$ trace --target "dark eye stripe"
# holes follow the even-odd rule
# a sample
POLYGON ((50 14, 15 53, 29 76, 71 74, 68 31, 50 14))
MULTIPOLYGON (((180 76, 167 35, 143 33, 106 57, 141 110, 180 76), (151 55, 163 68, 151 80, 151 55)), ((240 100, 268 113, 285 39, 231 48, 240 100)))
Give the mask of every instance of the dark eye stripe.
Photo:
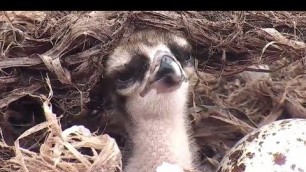
POLYGON ((150 63, 149 59, 145 56, 141 54, 136 54, 130 59, 132 59, 129 63, 125 64, 122 70, 118 71, 114 74, 114 78, 118 89, 122 89, 127 87, 136 82, 139 81, 143 80, 144 77, 147 70, 149 70, 149 63, 150 63))
POLYGON ((191 51, 190 50, 180 46, 174 43, 171 43, 168 45, 170 50, 176 58, 183 66, 187 65, 192 62, 193 59, 191 55, 191 51))

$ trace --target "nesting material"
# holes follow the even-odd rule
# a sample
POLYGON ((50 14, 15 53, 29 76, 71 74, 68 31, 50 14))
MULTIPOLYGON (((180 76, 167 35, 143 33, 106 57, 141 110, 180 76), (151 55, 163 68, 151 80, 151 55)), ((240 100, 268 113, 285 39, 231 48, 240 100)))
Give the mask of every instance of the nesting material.
MULTIPOLYGON (((118 44, 121 38, 128 36, 137 29, 158 28, 185 35, 194 47, 198 74, 193 81, 190 97, 189 112, 196 139, 201 151, 201 163, 208 169, 214 169, 227 151, 241 138, 259 127, 279 119, 290 118, 306 118, 306 89, 305 58, 306 12, 284 11, 230 11, 226 12, 212 11, 169 11, 123 11, 91 12, 87 11, 53 12, 42 11, 38 12, 7 12, 0 12, 0 125, 3 139, 0 143, 0 171, 33 171, 37 170, 74 171, 104 169, 120 167, 118 149, 113 139, 103 134, 107 132, 116 135, 122 132, 122 124, 115 122, 119 119, 111 112, 107 99, 109 95, 103 91, 103 78, 104 62, 108 55, 118 44), (48 74, 53 93, 49 101, 53 107, 45 106, 44 112, 33 111, 34 107, 42 107, 46 99, 41 101, 41 95, 47 96, 50 90, 45 79, 48 74), (83 112, 89 109, 93 109, 102 112, 95 116, 90 116, 83 112), (254 78, 254 73, 266 76, 254 78), (33 108, 27 109, 21 104, 29 105, 33 108), (86 130, 81 125, 89 129, 91 134, 86 130), (255 65, 263 65, 263 69, 255 65)), ((117 143, 122 141, 117 138, 117 143)))
MULTIPOLYGON (((49 101, 53 93, 51 89, 48 99, 44 96, 40 97, 44 100, 43 105, 44 113, 46 117, 46 122, 41 123, 27 130, 15 141, 14 148, 15 156, 5 161, 1 161, 1 170, 8 171, 22 171, 26 172, 51 171, 66 171, 81 172, 85 171, 92 172, 116 171, 121 169, 121 153, 114 139, 105 134, 106 135, 93 135, 88 129, 83 126, 73 126, 62 131, 59 120, 52 111, 52 106, 49 101), (38 153, 20 147, 19 141, 20 139, 30 137, 34 133, 46 129, 45 134, 46 138, 40 146, 40 149, 38 153)), ((49 79, 47 79, 47 84, 51 87, 49 79)), ((7 145, 3 144, 3 148, 8 147, 7 145)))

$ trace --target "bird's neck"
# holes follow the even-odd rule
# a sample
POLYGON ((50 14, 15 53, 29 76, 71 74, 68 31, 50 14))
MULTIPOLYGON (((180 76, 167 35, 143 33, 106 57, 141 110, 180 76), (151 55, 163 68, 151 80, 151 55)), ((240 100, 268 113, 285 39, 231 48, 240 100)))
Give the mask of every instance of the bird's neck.
POLYGON ((187 124, 185 118, 185 114, 181 111, 182 114, 176 114, 177 110, 174 114, 164 114, 164 116, 170 117, 166 119, 154 119, 139 121, 135 124, 134 133, 131 134, 132 139, 133 143, 134 151, 132 156, 125 171, 128 172, 132 172, 136 171, 141 172, 155 172, 157 167, 163 163, 161 162, 166 162, 176 164, 182 167, 187 169, 191 169, 192 165, 192 155, 190 149, 187 124))

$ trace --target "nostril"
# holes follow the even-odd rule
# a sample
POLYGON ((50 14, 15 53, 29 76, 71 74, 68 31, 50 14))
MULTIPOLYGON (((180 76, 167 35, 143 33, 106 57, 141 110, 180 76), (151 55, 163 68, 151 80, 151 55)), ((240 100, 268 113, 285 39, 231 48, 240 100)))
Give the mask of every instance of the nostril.
POLYGON ((173 66, 174 64, 172 63, 175 63, 173 59, 168 55, 163 55, 163 57, 161 59, 159 69, 157 73, 157 76, 155 76, 159 79, 165 77, 167 75, 176 73, 175 72, 173 66))
POLYGON ((161 59, 162 64, 163 62, 166 63, 170 64, 170 63, 174 62, 173 58, 168 55, 163 55, 163 57, 161 59))
POLYGON ((161 70, 167 71, 169 72, 173 71, 173 67, 172 65, 174 64, 171 64, 175 62, 174 61, 170 56, 166 55, 164 55, 161 60, 160 69, 161 70))

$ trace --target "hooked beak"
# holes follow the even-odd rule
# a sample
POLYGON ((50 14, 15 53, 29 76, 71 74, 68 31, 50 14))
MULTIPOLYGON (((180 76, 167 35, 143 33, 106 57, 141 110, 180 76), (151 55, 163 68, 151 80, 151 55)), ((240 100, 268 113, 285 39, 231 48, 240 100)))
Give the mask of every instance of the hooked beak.
POLYGON ((187 79, 180 64, 175 58, 172 54, 168 53, 169 52, 158 51, 155 55, 154 59, 153 64, 151 67, 149 79, 144 90, 139 94, 143 97, 152 89, 156 89, 158 93, 162 93, 171 92, 179 88, 183 82, 187 80, 187 79))

